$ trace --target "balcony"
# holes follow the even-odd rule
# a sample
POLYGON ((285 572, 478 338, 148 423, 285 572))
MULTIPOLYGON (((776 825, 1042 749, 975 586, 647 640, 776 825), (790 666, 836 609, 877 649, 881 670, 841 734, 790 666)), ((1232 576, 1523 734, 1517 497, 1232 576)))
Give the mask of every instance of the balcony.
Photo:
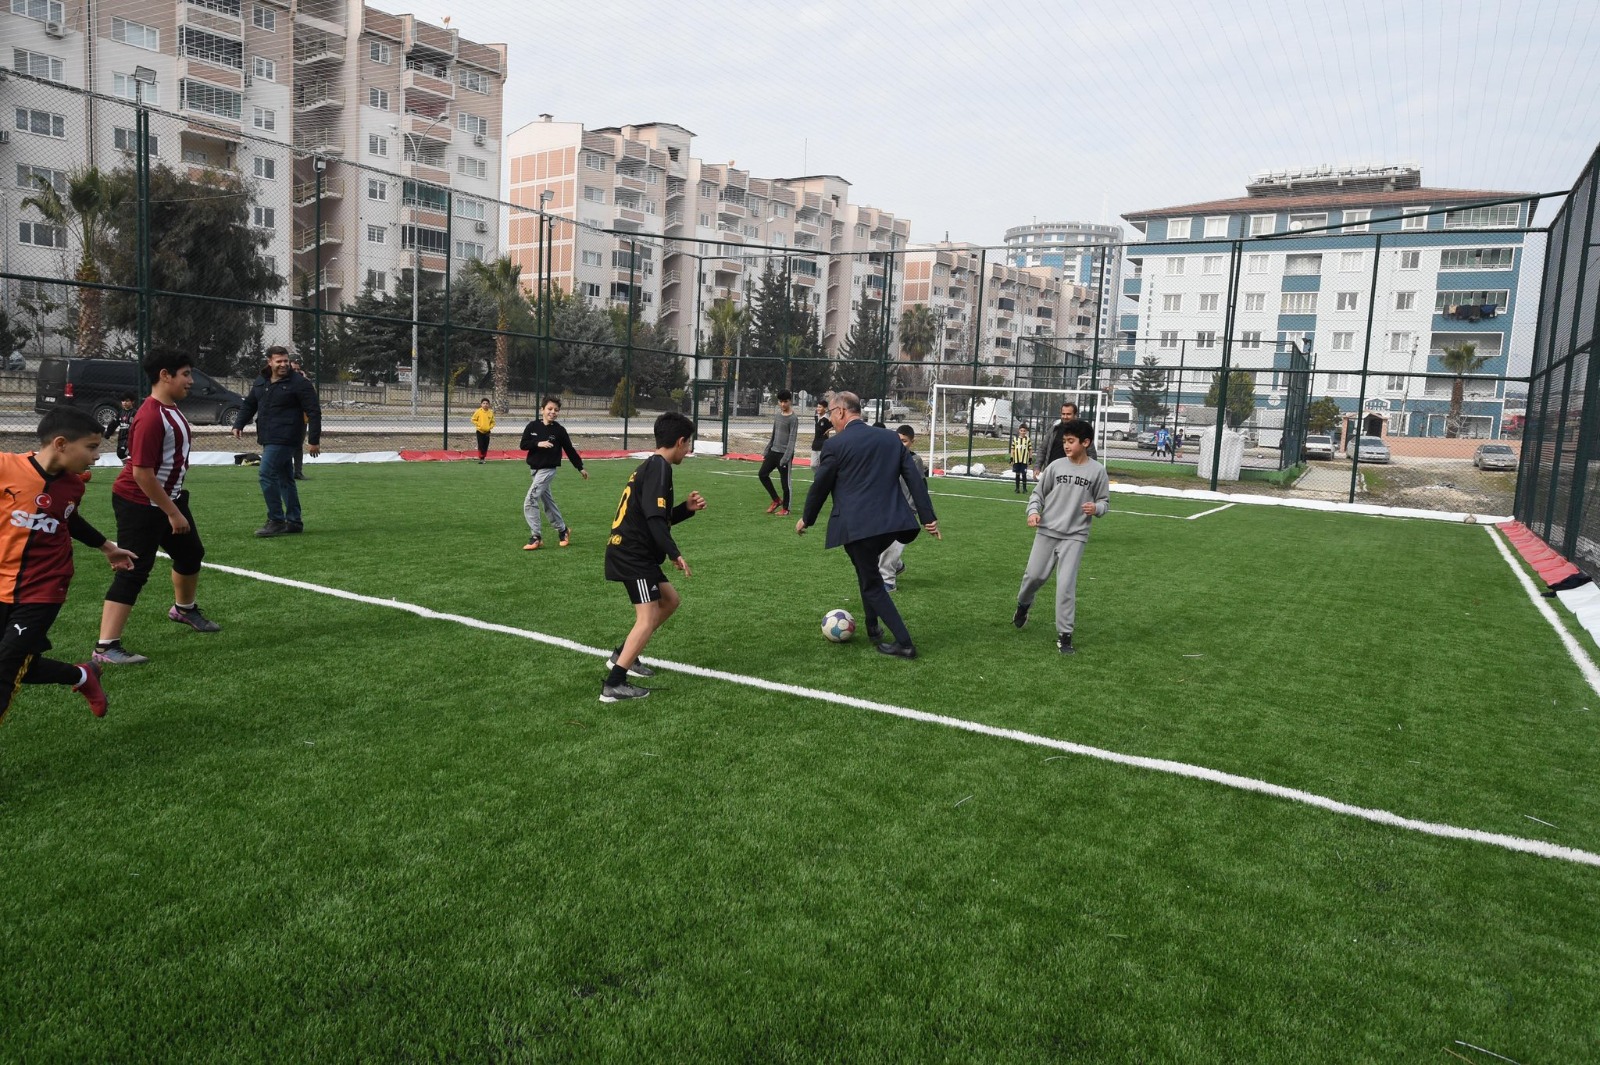
POLYGON ((682 278, 680 270, 673 269, 665 272, 662 278, 662 284, 663 288, 680 284, 682 278))
POLYGON ((443 65, 408 58, 401 86, 407 93, 418 92, 446 100, 455 100, 455 86, 450 77, 448 68, 443 65))
MULTIPOLYGON (((317 188, 315 180, 294 184, 292 191, 293 206, 302 207, 314 204, 317 198, 317 188)), ((323 177, 322 197, 325 202, 342 199, 345 192, 345 183, 342 177, 323 177)))
POLYGON ((309 252, 319 246, 326 248, 343 244, 342 227, 329 223, 324 223, 319 231, 316 227, 297 227, 294 236, 293 250, 298 254, 309 252))
POLYGON ((297 34, 294 43, 294 62, 297 67, 308 67, 323 63, 342 63, 346 52, 346 42, 344 38, 323 34, 310 34, 302 36, 297 34))
POLYGON ((680 309, 679 301, 675 299, 662 301, 659 310, 659 314, 663 316, 677 314, 680 309))
POLYGON ((339 84, 331 81, 317 81, 297 84, 295 88, 295 107, 297 112, 305 113, 321 108, 342 108, 344 103, 339 84))
POLYGON ((744 205, 727 201, 719 201, 717 211, 719 217, 729 220, 743 220, 749 215, 744 205))
POLYGON ((626 174, 619 171, 617 175, 617 187, 641 194, 645 194, 648 190, 646 183, 640 178, 631 174, 626 174))
POLYGON ((745 268, 741 261, 728 259, 714 261, 712 268, 716 274, 729 274, 738 275, 743 273, 745 268))
POLYGON ((294 139, 296 149, 309 154, 321 154, 342 155, 345 150, 344 137, 338 130, 310 128, 312 129, 296 129, 294 139))
POLYGON ((401 130, 413 144, 421 140, 427 140, 445 144, 451 143, 453 131, 446 113, 430 114, 409 110, 404 115, 401 122, 401 130))

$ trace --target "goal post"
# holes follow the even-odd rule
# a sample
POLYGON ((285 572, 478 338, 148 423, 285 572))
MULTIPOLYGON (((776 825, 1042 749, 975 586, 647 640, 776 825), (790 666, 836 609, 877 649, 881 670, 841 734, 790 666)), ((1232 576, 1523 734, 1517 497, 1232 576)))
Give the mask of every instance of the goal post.
POLYGON ((927 461, 934 474, 949 476, 1009 477, 1011 472, 1010 443, 1019 425, 1027 424, 1033 442, 1029 465, 1037 465, 1038 450, 1045 445, 1050 427, 1059 421, 1061 404, 1075 403, 1082 417, 1093 422, 1097 441, 1103 435, 1105 394, 1095 390, 997 385, 964 385, 939 383, 932 386, 929 411, 930 425, 927 461))

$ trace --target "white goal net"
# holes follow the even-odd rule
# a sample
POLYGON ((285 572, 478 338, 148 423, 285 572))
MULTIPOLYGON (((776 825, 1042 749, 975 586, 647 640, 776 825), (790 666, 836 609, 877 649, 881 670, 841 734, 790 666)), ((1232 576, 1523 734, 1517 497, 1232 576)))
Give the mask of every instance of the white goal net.
POLYGON ((1077 405, 1080 417, 1095 423, 1095 439, 1103 437, 1105 395, 1093 390, 993 385, 940 384, 933 385, 930 408, 930 428, 927 458, 930 470, 949 476, 1009 477, 1011 473, 1010 445, 1020 425, 1026 424, 1030 434, 1030 466, 1037 466, 1039 450, 1046 445, 1051 427, 1060 419, 1060 406, 1068 401, 1077 405))

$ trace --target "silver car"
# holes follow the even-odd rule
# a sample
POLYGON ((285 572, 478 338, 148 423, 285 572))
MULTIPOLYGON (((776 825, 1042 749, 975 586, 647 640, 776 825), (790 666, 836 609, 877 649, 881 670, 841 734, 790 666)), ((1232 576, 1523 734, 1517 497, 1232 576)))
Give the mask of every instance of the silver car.
POLYGON ((1363 463, 1386 464, 1391 462, 1391 453, 1389 448, 1379 437, 1367 436, 1360 436, 1356 448, 1358 460, 1363 463))
POLYGON ((1306 436, 1302 449, 1302 457, 1306 459, 1313 458, 1331 460, 1335 457, 1334 443, 1330 435, 1314 435, 1306 436))
POLYGON ((1473 465, 1482 470, 1498 469, 1505 470, 1515 470, 1519 464, 1516 453, 1506 444, 1481 444, 1474 454, 1473 465))

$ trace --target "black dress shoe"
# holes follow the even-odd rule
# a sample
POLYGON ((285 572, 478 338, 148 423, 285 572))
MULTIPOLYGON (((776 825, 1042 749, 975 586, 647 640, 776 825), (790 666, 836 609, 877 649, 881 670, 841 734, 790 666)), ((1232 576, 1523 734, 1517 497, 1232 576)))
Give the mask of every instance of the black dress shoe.
POLYGON ((916 648, 908 645, 904 646, 897 643, 881 643, 876 647, 879 653, 891 656, 912 659, 917 657, 916 648))

